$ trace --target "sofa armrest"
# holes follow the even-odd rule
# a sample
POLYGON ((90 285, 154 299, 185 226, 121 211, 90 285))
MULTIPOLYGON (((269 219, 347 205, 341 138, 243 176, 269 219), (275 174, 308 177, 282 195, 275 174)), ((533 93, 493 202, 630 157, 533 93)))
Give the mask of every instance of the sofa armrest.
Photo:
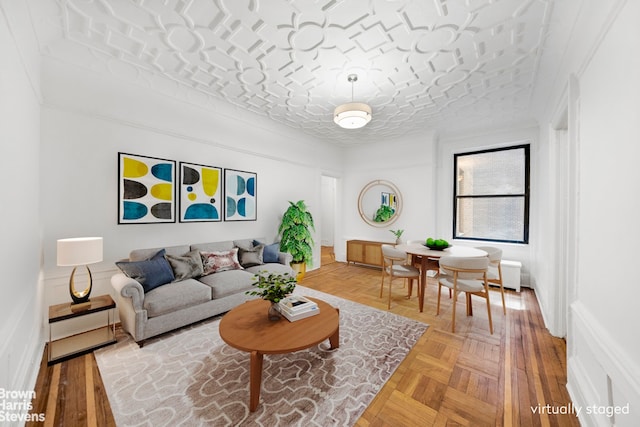
POLYGON ((144 291, 142 285, 137 281, 128 277, 121 273, 111 276, 111 283, 116 292, 116 295, 119 318, 122 328, 131 335, 136 342, 142 342, 146 337, 145 330, 148 319, 146 310, 144 307, 144 291))
POLYGON ((280 252, 279 251, 278 256, 279 263, 284 265, 289 266, 293 259, 292 255, 288 253, 284 252, 280 252))
POLYGON ((142 285, 134 279, 128 277, 121 273, 119 273, 112 276, 111 281, 112 286, 116 291, 118 296, 131 299, 131 303, 135 312, 143 310, 144 292, 142 285))

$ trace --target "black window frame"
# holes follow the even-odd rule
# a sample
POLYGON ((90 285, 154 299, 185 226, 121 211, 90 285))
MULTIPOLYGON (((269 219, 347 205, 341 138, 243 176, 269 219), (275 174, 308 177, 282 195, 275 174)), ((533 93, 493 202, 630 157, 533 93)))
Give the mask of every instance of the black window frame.
POLYGON ((522 144, 482 150, 470 152, 454 153, 453 176, 453 224, 452 235, 454 239, 477 241, 483 241, 509 243, 525 244, 529 243, 530 198, 530 143, 522 144), (517 149, 524 149, 525 157, 525 180, 524 193, 512 194, 470 195, 462 196, 458 195, 457 175, 458 171, 458 158, 462 156, 466 156, 514 150, 517 149), (511 240, 471 237, 456 236, 458 213, 458 204, 459 200, 472 198, 477 199, 504 198, 506 197, 524 198, 523 240, 511 240))

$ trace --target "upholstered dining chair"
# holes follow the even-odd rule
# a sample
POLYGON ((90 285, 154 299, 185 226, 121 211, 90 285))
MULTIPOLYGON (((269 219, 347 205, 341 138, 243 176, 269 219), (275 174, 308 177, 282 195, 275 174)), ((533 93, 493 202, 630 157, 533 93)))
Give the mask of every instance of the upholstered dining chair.
POLYGON ((489 260, 489 266, 487 274, 487 279, 490 284, 494 284, 499 286, 502 300, 503 312, 506 316, 506 308, 501 266, 502 254, 502 250, 499 248, 488 246, 481 246, 476 248, 487 252, 489 260))
POLYGON ((401 250, 397 249, 393 246, 388 244, 383 244, 381 247, 383 259, 382 273, 380 293, 380 299, 383 296, 385 277, 389 276, 388 308, 389 310, 391 305, 392 283, 394 278, 414 279, 418 279, 418 294, 420 294, 420 270, 408 262, 407 253, 401 250))
POLYGON ((437 310, 438 316, 440 311, 440 304, 441 290, 443 286, 453 290, 452 327, 452 332, 455 332, 456 312, 456 306, 459 291, 466 293, 467 314, 470 314, 470 298, 472 294, 486 299, 488 317, 490 333, 493 334, 493 330, 487 276, 489 261, 489 257, 464 257, 444 256, 439 259, 440 267, 447 273, 440 276, 439 280, 437 310))

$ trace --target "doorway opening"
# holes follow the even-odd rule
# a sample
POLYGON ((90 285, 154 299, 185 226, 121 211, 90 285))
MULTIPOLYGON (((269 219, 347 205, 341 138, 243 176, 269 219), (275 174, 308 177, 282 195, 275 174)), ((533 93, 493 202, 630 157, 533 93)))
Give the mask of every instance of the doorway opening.
POLYGON ((320 229, 321 233, 321 266, 335 262, 335 245, 337 196, 337 178, 325 175, 321 175, 321 204, 322 208, 320 229))

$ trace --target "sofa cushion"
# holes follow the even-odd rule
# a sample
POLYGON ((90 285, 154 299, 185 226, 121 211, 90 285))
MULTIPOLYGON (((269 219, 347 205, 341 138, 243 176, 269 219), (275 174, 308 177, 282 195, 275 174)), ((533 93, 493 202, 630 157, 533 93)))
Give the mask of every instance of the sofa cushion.
POLYGON ((177 256, 166 254, 165 257, 171 266, 175 277, 175 281, 179 281, 190 278, 197 278, 203 274, 203 268, 201 256, 199 251, 195 250, 187 253, 181 256, 177 256))
POLYGON ((235 240, 233 241, 233 245, 241 249, 249 250, 255 246, 256 246, 256 240, 254 239, 243 239, 239 240, 235 240))
POLYGON ((149 259, 160 250, 164 249, 166 254, 175 256, 179 256, 186 253, 190 251, 189 245, 180 245, 176 246, 171 246, 155 248, 141 249, 136 249, 131 251, 129 255, 129 261, 140 261, 149 259))
POLYGON ((191 250, 197 250, 201 252, 226 251, 231 250, 234 246, 233 241, 221 241, 219 242, 214 242, 194 244, 190 246, 191 250))
POLYGON ((174 276, 173 271, 168 261, 164 258, 166 250, 162 249, 156 253, 149 259, 142 261, 118 261, 116 264, 124 274, 140 283, 146 293, 156 288, 171 282, 174 280, 174 276))
POLYGON ((238 258, 241 265, 245 268, 263 264, 263 255, 264 245, 260 244, 249 249, 244 249, 240 247, 238 251, 238 258))
POLYGON ((203 303, 211 300, 211 295, 210 288, 194 279, 189 279, 178 282, 176 282, 156 288, 146 294, 143 305, 146 310, 149 318, 158 316, 203 303))
POLYGON ((213 273, 217 273, 229 270, 234 270, 243 268, 240 264, 238 258, 238 248, 234 248, 227 251, 200 252, 203 266, 203 275, 208 275, 213 273))
POLYGON ((254 275, 261 271, 267 271, 270 273, 282 274, 287 273, 293 275, 294 273, 291 267, 287 265, 285 265, 278 263, 266 263, 264 264, 255 266, 245 269, 245 271, 254 274, 254 275))
POLYGON ((210 287, 212 299, 217 299, 249 290, 253 288, 252 284, 255 282, 254 275, 244 270, 229 270, 220 273, 204 276, 198 279, 198 280, 210 287))

